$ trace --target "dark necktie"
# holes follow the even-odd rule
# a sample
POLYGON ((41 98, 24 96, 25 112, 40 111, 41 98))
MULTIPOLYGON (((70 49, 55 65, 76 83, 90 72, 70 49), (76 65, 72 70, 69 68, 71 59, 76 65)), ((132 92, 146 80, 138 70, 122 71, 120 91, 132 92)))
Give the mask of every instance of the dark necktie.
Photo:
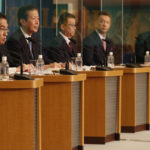
POLYGON ((107 40, 103 39, 102 40, 104 51, 106 51, 106 41, 107 40))
POLYGON ((71 40, 69 43, 70 50, 72 53, 72 50, 73 46, 71 40))
POLYGON ((29 44, 30 53, 32 58, 33 60, 34 58, 34 57, 32 49, 32 44, 33 40, 30 36, 29 38, 25 38, 28 40, 29 44))

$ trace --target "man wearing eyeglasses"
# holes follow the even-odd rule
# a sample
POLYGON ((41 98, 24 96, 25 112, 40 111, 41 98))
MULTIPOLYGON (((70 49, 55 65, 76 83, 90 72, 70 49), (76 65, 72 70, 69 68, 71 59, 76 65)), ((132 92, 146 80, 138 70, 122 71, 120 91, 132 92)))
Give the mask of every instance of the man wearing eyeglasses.
POLYGON ((47 52, 48 57, 54 61, 58 62, 62 62, 63 63, 69 61, 71 61, 71 57, 76 57, 77 52, 76 43, 72 38, 75 34, 76 28, 76 19, 74 15, 67 12, 66 12, 61 15, 60 15, 58 23, 59 28, 59 32, 57 36, 51 41, 51 44, 48 51, 47 52))
POLYGON ((8 61, 10 66, 14 66, 12 67, 16 66, 15 62, 19 60, 17 58, 13 59, 9 54, 5 44, 7 35, 8 35, 8 30, 9 32, 8 27, 8 25, 6 16, 4 14, 0 13, 0 61, 1 61, 3 56, 7 56, 8 61))
MULTIPOLYGON (((19 62, 19 58, 18 57, 14 57, 12 56, 16 55, 12 50, 11 54, 7 49, 7 47, 5 43, 6 41, 7 36, 9 31, 8 27, 7 18, 4 14, 0 13, 0 62, 2 61, 2 57, 5 56, 7 56, 8 64, 9 62, 10 67, 14 67, 12 68, 13 72, 20 71, 20 67, 17 66, 20 66, 16 63, 19 62)), ((24 71, 28 71, 30 70, 30 66, 25 64, 23 64, 23 67, 24 71)))

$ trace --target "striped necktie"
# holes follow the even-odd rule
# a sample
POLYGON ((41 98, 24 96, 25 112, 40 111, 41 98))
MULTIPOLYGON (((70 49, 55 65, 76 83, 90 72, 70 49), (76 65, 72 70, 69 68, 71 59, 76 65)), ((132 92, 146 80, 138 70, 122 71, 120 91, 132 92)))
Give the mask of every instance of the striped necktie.
POLYGON ((32 41, 33 41, 31 37, 27 38, 26 37, 27 41, 28 39, 30 52, 32 59, 34 59, 34 56, 32 50, 32 41))
POLYGON ((72 43, 70 40, 69 45, 71 53, 72 51, 72 47, 73 49, 72 43))
POLYGON ((106 51, 106 41, 107 40, 103 39, 102 40, 104 51, 106 51))

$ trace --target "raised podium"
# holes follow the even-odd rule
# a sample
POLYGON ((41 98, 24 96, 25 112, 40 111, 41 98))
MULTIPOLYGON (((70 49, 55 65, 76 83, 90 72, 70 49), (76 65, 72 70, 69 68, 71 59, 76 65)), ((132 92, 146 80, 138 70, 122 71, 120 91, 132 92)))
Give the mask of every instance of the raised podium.
POLYGON ((150 129, 150 68, 146 67, 144 68, 126 68, 122 70, 124 70, 124 74, 122 84, 122 123, 121 121, 122 128, 122 132, 134 132, 143 130, 150 129))
POLYGON ((87 75, 87 79, 85 82, 85 128, 84 126, 85 132, 85 143, 90 144, 103 144, 109 141, 115 140, 119 140, 119 138, 121 127, 121 81, 123 73, 123 71, 85 71, 84 73, 88 74, 87 75))
POLYGON ((44 85, 42 88, 41 96, 42 98, 42 150, 81 150, 83 149, 84 141, 84 80, 86 79, 86 75, 84 74, 81 74, 77 75, 52 75, 38 76, 36 77, 40 77, 44 79, 44 85))
POLYGON ((41 150, 41 103, 41 99, 40 95, 41 87, 43 84, 43 80, 41 79, 36 79, 34 80, 22 80, 18 81, 14 80, 10 81, 0 81, 0 150, 41 150))

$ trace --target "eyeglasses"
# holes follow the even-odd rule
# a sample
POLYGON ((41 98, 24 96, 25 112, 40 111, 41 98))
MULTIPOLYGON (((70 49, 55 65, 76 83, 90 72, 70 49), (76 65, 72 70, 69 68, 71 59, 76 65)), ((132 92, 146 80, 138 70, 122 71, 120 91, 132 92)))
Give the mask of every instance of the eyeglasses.
POLYGON ((9 30, 10 29, 1 28, 0 27, 0 32, 7 32, 8 34, 9 30))
POLYGON ((75 25, 73 24, 66 24, 71 27, 76 27, 76 23, 75 25))

